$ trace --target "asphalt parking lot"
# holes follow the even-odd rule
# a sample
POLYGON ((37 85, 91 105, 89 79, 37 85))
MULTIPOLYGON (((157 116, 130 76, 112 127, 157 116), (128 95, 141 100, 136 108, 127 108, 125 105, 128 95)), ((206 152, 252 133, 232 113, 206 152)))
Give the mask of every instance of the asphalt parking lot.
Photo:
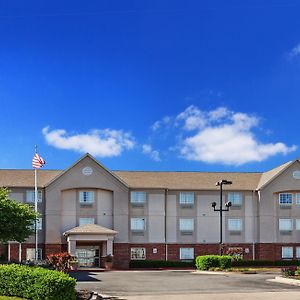
POLYGON ((242 297, 245 299, 259 299, 261 294, 262 299, 280 299, 300 299, 300 287, 293 286, 267 281, 274 278, 275 274, 238 274, 234 273, 222 274, 201 274, 190 271, 172 270, 166 270, 164 271, 118 271, 102 272, 98 273, 94 272, 79 272, 71 274, 77 279, 77 290, 85 289, 94 291, 121 299, 187 299, 239 299, 242 297))

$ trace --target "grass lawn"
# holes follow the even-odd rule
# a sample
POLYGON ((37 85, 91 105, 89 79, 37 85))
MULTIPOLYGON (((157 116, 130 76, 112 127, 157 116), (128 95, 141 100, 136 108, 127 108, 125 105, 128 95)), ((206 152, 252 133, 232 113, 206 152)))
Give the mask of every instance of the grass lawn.
POLYGON ((6 296, 0 296, 0 300, 23 300, 21 299, 25 300, 25 298, 12 297, 6 296))

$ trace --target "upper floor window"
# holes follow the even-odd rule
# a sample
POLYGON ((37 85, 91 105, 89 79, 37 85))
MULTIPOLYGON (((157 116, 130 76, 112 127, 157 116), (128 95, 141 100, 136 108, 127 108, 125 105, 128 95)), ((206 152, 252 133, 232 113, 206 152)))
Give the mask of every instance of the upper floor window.
POLYGON ((34 223, 30 226, 34 231, 35 229, 35 225, 37 230, 42 230, 42 218, 37 218, 36 221, 36 223, 34 223))
POLYGON ((93 218, 79 218, 79 226, 89 224, 95 224, 95 219, 93 218))
POLYGON ((132 191, 131 193, 130 202, 135 205, 144 205, 144 204, 146 201, 146 192, 140 191, 132 191))
MULTIPOLYGON (((33 203, 35 202, 35 190, 27 190, 26 193, 26 202, 33 203)), ((40 190, 38 190, 37 196, 37 200, 38 202, 42 202, 42 191, 40 190)))
POLYGON ((242 220, 239 218, 233 218, 235 219, 231 218, 233 219, 228 219, 228 231, 241 231, 242 229, 242 220))
POLYGON ((298 206, 300 203, 300 193, 296 193, 295 196, 295 202, 298 206))
POLYGON ((180 248, 180 259, 183 260, 190 260, 194 259, 194 248, 180 248))
POLYGON ((144 231, 145 229, 145 219, 143 218, 131 218, 131 230, 134 231, 144 231))
POLYGON ((180 231, 185 231, 190 232, 194 231, 194 219, 190 218, 181 218, 179 221, 179 227, 180 231))
POLYGON ((192 192, 180 192, 179 199, 179 201, 180 205, 185 206, 190 206, 194 205, 194 193, 192 192))
POLYGON ((228 201, 230 201, 233 207, 234 206, 241 206, 242 204, 243 196, 242 198, 242 193, 238 192, 229 192, 228 195, 228 201))
POLYGON ((92 191, 80 191, 79 194, 79 200, 80 204, 93 204, 94 202, 94 192, 92 191))
POLYGON ((291 219, 279 219, 279 230, 282 231, 292 231, 293 229, 293 220, 291 219))
POLYGON ((292 198, 293 198, 291 193, 280 193, 279 196, 279 204, 282 205, 292 205, 292 198))

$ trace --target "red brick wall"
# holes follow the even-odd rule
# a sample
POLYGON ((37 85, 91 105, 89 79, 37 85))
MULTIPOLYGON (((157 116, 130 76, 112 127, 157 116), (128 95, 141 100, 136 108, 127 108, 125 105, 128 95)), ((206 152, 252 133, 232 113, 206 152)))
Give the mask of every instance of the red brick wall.
POLYGON ((45 250, 44 252, 45 258, 50 254, 54 254, 62 252, 66 252, 67 250, 67 245, 59 244, 45 244, 45 250))
POLYGON ((127 243, 114 243, 113 246, 113 267, 116 268, 125 269, 129 268, 130 252, 129 244, 127 243))

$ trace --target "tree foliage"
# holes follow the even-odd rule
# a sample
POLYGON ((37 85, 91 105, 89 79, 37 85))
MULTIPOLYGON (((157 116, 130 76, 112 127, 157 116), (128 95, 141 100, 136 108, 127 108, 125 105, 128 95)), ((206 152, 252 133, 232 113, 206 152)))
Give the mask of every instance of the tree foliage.
POLYGON ((9 199, 9 193, 8 189, 4 188, 0 188, 0 241, 3 242, 11 241, 24 242, 34 231, 34 226, 37 215, 34 211, 29 205, 20 203, 13 200, 9 199))

